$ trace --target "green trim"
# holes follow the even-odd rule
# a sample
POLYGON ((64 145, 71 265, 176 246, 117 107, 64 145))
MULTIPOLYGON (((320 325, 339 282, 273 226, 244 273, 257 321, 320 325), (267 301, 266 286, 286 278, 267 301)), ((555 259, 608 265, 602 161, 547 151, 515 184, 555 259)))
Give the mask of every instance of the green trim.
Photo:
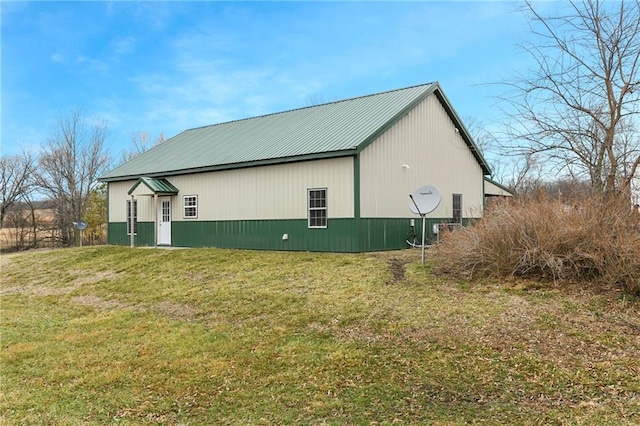
MULTIPOLYGON (((175 176, 226 170, 231 170, 264 166, 292 163, 335 158, 352 156, 357 149, 353 148, 350 149, 328 152, 308 154, 282 158, 268 159, 248 162, 227 164, 210 166, 196 168, 165 171, 154 173, 145 173, 146 177, 156 178, 170 176, 175 176)), ((112 182, 125 181, 139 178, 139 175, 129 175, 110 178, 99 178, 98 181, 103 182, 112 182)))
POLYGON ((140 184, 143 183, 154 194, 166 196, 171 195, 178 195, 178 189, 165 179, 160 179, 149 177, 140 177, 137 181, 131 188, 128 192, 130 196, 140 184))
POLYGON ((353 181, 354 191, 354 225, 356 232, 355 238, 354 238, 356 245, 356 250, 360 252, 360 237, 359 239, 360 231, 361 208, 360 195, 361 190, 360 185, 360 158, 359 154, 355 154, 353 158, 353 163, 354 177, 353 181))

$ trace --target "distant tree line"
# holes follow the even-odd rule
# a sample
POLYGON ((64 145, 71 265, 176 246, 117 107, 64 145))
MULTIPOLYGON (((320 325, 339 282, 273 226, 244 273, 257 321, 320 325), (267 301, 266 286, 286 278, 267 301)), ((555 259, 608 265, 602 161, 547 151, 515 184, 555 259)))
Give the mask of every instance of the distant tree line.
MULTIPOLYGON (((605 2, 594 0, 551 3, 541 10, 555 10, 547 16, 537 9, 537 3, 526 1, 523 5, 524 13, 528 16, 532 39, 521 47, 533 60, 532 67, 502 83, 506 90, 499 100, 506 120, 491 131, 469 119, 472 137, 491 161, 495 179, 511 188, 516 194, 523 195, 544 191, 550 195, 561 197, 597 196, 608 200, 629 200, 632 183, 640 174, 640 0, 605 2)), ((0 231, 11 217, 12 225, 26 220, 33 235, 30 245, 39 244, 37 235, 44 227, 37 224, 36 210, 46 207, 51 212, 46 235, 53 245, 69 246, 77 242, 78 234, 72 223, 91 218, 88 234, 97 236, 99 223, 106 223, 106 191, 96 181, 112 164, 112 158, 106 148, 107 126, 105 121, 89 121, 78 109, 57 120, 39 155, 26 151, 19 155, 3 156, 0 160, 0 231)), ((165 141, 164 134, 153 140, 147 132, 136 132, 131 135, 132 149, 122 154, 122 163, 165 141)), ((331 100, 319 95, 308 98, 307 105, 315 105, 331 100)))
MULTIPOLYGON (((16 155, 1 156, 0 162, 0 243, 6 248, 22 249, 40 246, 65 247, 79 243, 80 234, 75 224, 82 220, 87 222, 88 226, 82 233, 84 242, 90 244, 105 243, 107 187, 96 180, 112 166, 112 157, 107 148, 108 126, 104 120, 91 121, 84 116, 81 110, 77 109, 59 117, 52 128, 49 136, 38 154, 26 150, 16 155)), ((165 140, 164 134, 152 142, 146 132, 136 132, 131 136, 133 150, 122 154, 123 163, 165 140)))

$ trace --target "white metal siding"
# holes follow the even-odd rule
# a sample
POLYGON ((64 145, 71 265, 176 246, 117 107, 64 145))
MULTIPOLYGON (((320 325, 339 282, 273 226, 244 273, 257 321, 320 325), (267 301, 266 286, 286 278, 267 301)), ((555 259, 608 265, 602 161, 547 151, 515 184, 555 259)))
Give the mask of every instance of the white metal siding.
MULTIPOLYGON (((130 180, 132 181, 114 182, 109 183, 108 222, 126 222, 126 200, 132 199, 127 193, 136 182, 136 180, 130 180)), ((154 221, 153 206, 153 197, 145 196, 136 197, 138 209, 138 221, 154 221)))
POLYGON ((182 209, 184 195, 198 195, 198 220, 241 220, 264 219, 302 219, 307 217, 307 188, 328 188, 328 218, 338 218, 353 217, 353 159, 350 157, 340 158, 221 171, 169 177, 167 178, 179 191, 178 197, 173 197, 173 221, 196 219, 184 219, 182 209))
POLYGON ((360 161, 361 217, 416 217, 408 209, 409 194, 419 187, 425 185, 433 185, 438 187, 443 195, 439 206, 429 217, 452 217, 452 193, 462 194, 463 218, 481 217, 483 206, 483 173, 481 167, 460 135, 455 130, 455 126, 435 95, 431 95, 419 104, 397 123, 383 134, 362 152, 360 161))
POLYGON ((490 195, 507 197, 511 197, 514 195, 507 191, 506 191, 493 183, 489 181, 485 181, 484 183, 485 187, 484 186, 485 195, 490 195))
POLYGON ((113 182, 108 184, 108 222, 126 222, 126 201, 128 198, 127 192, 135 182, 133 181, 127 181, 123 182, 113 182))

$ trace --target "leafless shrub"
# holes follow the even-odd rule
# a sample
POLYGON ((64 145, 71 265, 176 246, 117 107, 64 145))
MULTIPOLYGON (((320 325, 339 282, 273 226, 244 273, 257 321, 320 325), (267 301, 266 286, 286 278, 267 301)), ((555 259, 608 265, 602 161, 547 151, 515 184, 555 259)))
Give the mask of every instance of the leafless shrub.
POLYGON ((497 277, 512 276, 576 282, 587 285, 618 286, 627 294, 640 295, 640 213, 631 209, 628 203, 606 202, 597 197, 586 198, 569 204, 542 195, 536 199, 517 199, 494 204, 483 219, 473 225, 445 235, 442 244, 436 248, 437 264, 436 268, 439 272, 468 277, 497 277))

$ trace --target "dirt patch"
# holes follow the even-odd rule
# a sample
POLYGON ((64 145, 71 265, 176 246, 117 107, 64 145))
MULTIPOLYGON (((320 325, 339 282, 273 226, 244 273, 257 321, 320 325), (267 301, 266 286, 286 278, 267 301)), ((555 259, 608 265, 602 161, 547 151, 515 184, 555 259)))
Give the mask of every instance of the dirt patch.
POLYGON ((402 281, 405 277, 405 266, 407 262, 403 260, 394 258, 388 260, 388 264, 393 276, 391 283, 402 281))
POLYGON ((400 250, 367 253, 367 257, 386 263, 392 275, 392 276, 387 282, 387 284, 392 284, 405 280, 405 268, 407 264, 414 262, 419 261, 421 257, 421 251, 409 249, 400 250))

